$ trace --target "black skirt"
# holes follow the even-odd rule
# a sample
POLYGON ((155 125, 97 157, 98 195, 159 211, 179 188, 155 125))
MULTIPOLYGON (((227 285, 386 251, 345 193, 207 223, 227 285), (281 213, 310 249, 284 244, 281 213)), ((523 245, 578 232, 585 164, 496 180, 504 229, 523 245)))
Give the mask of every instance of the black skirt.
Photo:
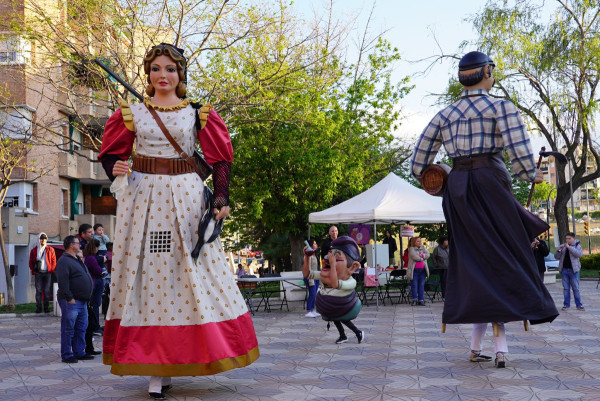
POLYGON ((548 229, 548 225, 522 207, 512 194, 510 177, 500 156, 489 157, 482 163, 456 163, 450 174, 443 197, 443 208, 448 227, 450 252, 445 301, 442 319, 443 323, 480 323, 528 320, 533 324, 551 322, 559 315, 552 298, 541 280, 530 244, 535 237, 548 229))

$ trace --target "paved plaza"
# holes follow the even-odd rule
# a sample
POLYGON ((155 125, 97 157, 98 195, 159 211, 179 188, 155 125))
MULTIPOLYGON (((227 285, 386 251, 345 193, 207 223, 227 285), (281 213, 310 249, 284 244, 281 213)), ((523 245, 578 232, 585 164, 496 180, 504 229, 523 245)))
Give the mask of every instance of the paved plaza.
MULTIPOLYGON (((319 319, 305 318, 297 303, 291 312, 256 313, 254 320, 262 357, 249 367, 226 372, 215 376, 174 378, 174 387, 168 394, 168 400, 488 400, 600 400, 600 293, 594 280, 581 283, 585 313, 573 309, 562 313, 553 324, 532 327, 531 331, 525 332, 521 323, 514 322, 506 325, 509 347, 507 369, 496 369, 492 362, 476 364, 468 361, 471 325, 449 325, 445 334, 440 333, 442 302, 414 308, 405 304, 364 307, 355 324, 366 332, 365 342, 359 345, 351 335, 347 344, 335 345, 336 329, 326 332, 326 323, 319 319)), ((26 316, 0 319, 0 400, 48 400, 71 401, 94 400, 147 400, 148 379, 144 377, 122 377, 111 375, 100 359, 69 365, 60 361, 59 318, 51 316, 26 316)), ((562 286, 558 283, 548 286, 558 306, 562 306, 562 286)), ((490 326, 484 351, 492 355, 492 331, 490 326)))

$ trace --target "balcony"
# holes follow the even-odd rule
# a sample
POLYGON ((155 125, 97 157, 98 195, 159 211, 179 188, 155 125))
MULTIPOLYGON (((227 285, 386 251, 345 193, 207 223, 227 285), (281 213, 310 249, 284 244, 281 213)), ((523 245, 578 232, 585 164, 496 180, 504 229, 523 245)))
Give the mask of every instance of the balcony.
POLYGON ((72 154, 68 152, 63 152, 59 154, 59 163, 58 170, 60 176, 72 179, 79 179, 84 183, 93 184, 102 182, 108 184, 109 180, 102 167, 101 163, 97 162, 97 153, 91 150, 87 149, 85 150, 81 150, 76 153, 72 154))

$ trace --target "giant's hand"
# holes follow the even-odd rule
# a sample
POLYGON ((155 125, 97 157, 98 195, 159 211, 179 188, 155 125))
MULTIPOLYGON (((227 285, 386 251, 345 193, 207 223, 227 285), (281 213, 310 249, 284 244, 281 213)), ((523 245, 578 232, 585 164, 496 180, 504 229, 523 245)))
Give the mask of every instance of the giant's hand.
POLYGON ((129 163, 126 161, 124 161, 118 160, 113 167, 113 171, 112 172, 113 176, 117 176, 127 174, 129 170, 129 163))
POLYGON ((230 207, 228 206, 222 206, 220 210, 216 208, 214 208, 215 220, 218 220, 224 218, 228 216, 230 212, 230 207))
POLYGON ((533 183, 538 184, 542 182, 543 182, 543 174, 541 170, 540 169, 536 169, 536 175, 534 181, 533 179, 533 183))

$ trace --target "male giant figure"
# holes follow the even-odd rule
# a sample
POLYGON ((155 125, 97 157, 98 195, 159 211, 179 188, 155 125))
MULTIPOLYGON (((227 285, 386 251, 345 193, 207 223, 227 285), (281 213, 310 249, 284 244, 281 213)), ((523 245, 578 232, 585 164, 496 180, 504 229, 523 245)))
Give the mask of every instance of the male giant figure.
POLYGON ((518 178, 530 182, 542 182, 541 172, 537 170, 525 126, 515 105, 506 99, 493 98, 489 94, 494 82, 492 71, 495 65, 485 53, 471 51, 460 60, 458 77, 464 89, 459 100, 441 111, 435 116, 419 138, 411 163, 412 173, 419 181, 424 169, 433 163, 436 155, 442 144, 453 161, 453 169, 448 178, 443 197, 443 207, 450 237, 450 257, 445 301, 442 319, 444 323, 474 323, 470 359, 475 362, 492 360, 479 353, 488 322, 499 323, 499 336, 495 339, 496 367, 505 367, 504 353, 508 352, 503 322, 529 320, 533 324, 552 321, 559 314, 553 301, 540 278, 530 245, 534 237, 547 229, 547 225, 522 207, 511 193, 511 178, 504 164, 503 149, 511 160, 513 174, 518 178))

